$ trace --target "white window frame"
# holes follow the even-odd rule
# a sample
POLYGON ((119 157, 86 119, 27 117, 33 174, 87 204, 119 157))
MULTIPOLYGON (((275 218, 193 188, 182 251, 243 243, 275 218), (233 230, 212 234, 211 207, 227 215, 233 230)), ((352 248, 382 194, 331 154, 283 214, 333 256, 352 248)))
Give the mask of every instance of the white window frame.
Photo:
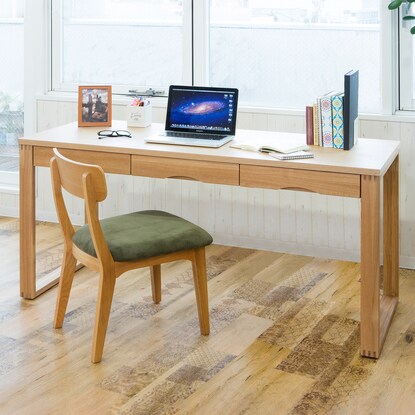
MULTIPOLYGON (((24 134, 29 135, 36 132, 36 97, 46 94, 50 89, 50 64, 49 57, 50 33, 49 29, 50 15, 50 0, 25 0, 24 32, 24 134)), ((19 173, 0 172, 0 193, 6 193, 17 194, 19 191, 19 173)))
POLYGON ((381 65, 382 63, 381 74, 382 102, 382 115, 391 115, 395 113, 398 108, 399 102, 399 96, 398 92, 399 78, 398 49, 399 49, 398 36, 398 18, 395 12, 391 12, 388 8, 389 0, 380 0, 380 10, 381 32, 380 38, 381 46, 381 65))
POLYGON ((414 36, 410 32, 410 28, 413 24, 413 21, 404 21, 403 19, 401 7, 398 13, 396 13, 398 18, 397 25, 399 32, 399 103, 398 110, 405 111, 415 111, 415 101, 413 91, 415 81, 413 75, 414 56, 413 49, 414 36))
MULTIPOLYGON (((1 193, 14 194, 18 194, 19 182, 19 173, 17 172, 0 171, 0 185, 1 193)), ((0 20, 7 22, 22 22, 21 18, 15 16, 8 18, 3 18, 0 20)), ((15 11, 15 4, 13 4, 13 11, 15 11)), ((23 20, 23 24, 25 24, 24 22, 23 20)))
POLYGON ((210 38, 209 33, 210 21, 209 16, 210 4, 210 0, 194 0, 193 4, 193 71, 194 75, 193 80, 194 85, 209 85, 209 40, 210 38))
MULTIPOLYGON (((61 15, 62 5, 65 0, 50 0, 52 17, 51 28, 51 90, 57 92, 73 92, 77 91, 78 84, 61 83, 62 75, 62 69, 61 65, 62 61, 62 38, 61 15)), ((183 58, 182 56, 183 71, 182 84, 192 84, 192 49, 193 45, 192 38, 192 0, 183 0, 183 58)), ((112 88, 114 94, 123 95, 130 95, 130 90, 144 91, 148 89, 148 86, 139 85, 114 85, 113 83, 112 88)), ((167 96, 168 85, 152 85, 153 90, 164 90, 167 96)), ((88 24, 87 20, 84 24, 88 24)))

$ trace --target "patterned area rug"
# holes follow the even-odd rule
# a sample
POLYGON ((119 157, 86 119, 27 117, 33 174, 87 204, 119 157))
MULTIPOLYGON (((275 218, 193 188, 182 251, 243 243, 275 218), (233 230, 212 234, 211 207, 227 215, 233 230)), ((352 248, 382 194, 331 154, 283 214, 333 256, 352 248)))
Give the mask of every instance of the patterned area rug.
MULTIPOLYGON (((268 343, 278 348, 288 348, 292 351, 274 370, 299 374, 316 380, 314 386, 294 407, 290 414, 328 414, 343 403, 353 391, 357 389, 367 377, 376 361, 359 358, 359 322, 329 314, 330 304, 306 298, 305 294, 329 275, 323 272, 301 269, 277 285, 259 280, 251 280, 236 289, 211 310, 212 337, 245 313, 273 320, 273 325, 259 336, 257 341, 268 343)), ((184 335, 168 337, 163 345, 136 365, 123 367, 103 381, 102 388, 120 393, 126 396, 124 405, 114 407, 110 413, 126 415, 139 414, 154 415, 176 413, 175 402, 185 399, 216 374, 234 360, 238 356, 221 353, 205 344, 207 340, 199 336, 197 319, 192 319, 174 331, 184 335), (152 389, 151 383, 158 378, 157 387, 152 389), (161 383, 160 378, 168 372, 161 383)), ((210 257, 208 261, 209 279, 215 278, 242 258, 251 255, 254 251, 243 249, 234 249, 225 257, 210 257)), ((138 303, 126 309, 136 318, 146 319, 161 310, 152 304, 148 303, 138 303)), ((190 273, 181 276, 181 284, 192 284, 190 273)))
MULTIPOLYGON (((238 356, 217 350, 209 341, 243 315, 257 316, 270 321, 269 327, 261 333, 255 341, 280 349, 289 349, 286 357, 273 367, 276 371, 299 375, 312 380, 312 386, 292 408, 289 414, 330 414, 339 410, 356 390, 364 387, 364 382, 371 374, 377 362, 371 359, 361 358, 359 352, 359 322, 333 313, 333 304, 312 298, 309 292, 320 284, 325 284, 330 276, 330 270, 325 271, 324 261, 320 261, 318 267, 304 265, 284 279, 275 278, 276 283, 253 278, 244 282, 224 296, 211 307, 211 335, 207 337, 200 336, 197 317, 191 314, 174 326, 174 330, 167 331, 149 353, 142 352, 143 358, 130 365, 124 365, 105 377, 97 387, 119 394, 117 402, 107 413, 114 415, 154 415, 173 414, 178 411, 177 403, 185 399, 238 359, 238 356)), ((182 296, 194 290, 191 267, 182 271, 171 281, 163 286, 163 302, 157 305, 153 303, 150 295, 137 296, 134 302, 113 302, 112 311, 116 321, 127 319, 148 320, 156 318, 158 313, 182 296)), ((27 351, 27 344, 31 344, 31 354, 45 353, 51 344, 59 344, 62 340, 62 335, 52 331, 49 324, 25 337, 9 344, 2 343, 2 357, 0 361, 0 373, 7 373, 32 358, 27 351)), ((209 281, 224 275, 225 271, 258 251, 231 247, 219 255, 209 255, 207 265, 209 281)), ((94 315, 94 304, 80 306, 67 314, 65 322, 65 333, 92 329, 79 323, 94 315)), ((38 253, 39 270, 44 274, 60 265, 62 246, 56 243, 52 248, 38 253)), ((0 222, 0 239, 18 235, 17 222, 0 222)), ((400 273, 402 278, 415 278, 415 271, 401 269, 400 273)))

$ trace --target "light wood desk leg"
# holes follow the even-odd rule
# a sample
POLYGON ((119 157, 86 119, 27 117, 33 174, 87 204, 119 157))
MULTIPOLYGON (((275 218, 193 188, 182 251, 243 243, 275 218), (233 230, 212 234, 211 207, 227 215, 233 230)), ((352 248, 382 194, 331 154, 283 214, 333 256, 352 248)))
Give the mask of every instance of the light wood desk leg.
POLYGON ((379 282, 380 276, 380 246, 379 242, 380 232, 380 177, 374 176, 362 176, 361 183, 361 290, 361 355, 369 357, 378 358, 380 353, 381 346, 380 341, 380 286, 379 282))
POLYGON ((383 294, 380 298, 380 282, 379 244, 380 234, 379 230, 380 218, 380 178, 372 176, 362 176, 361 190, 362 194, 361 203, 362 216, 361 221, 361 314, 361 355, 367 357, 378 358, 380 354, 398 302, 399 290, 399 160, 398 155, 385 174, 383 180, 384 197, 383 202, 383 226, 384 230, 383 239, 384 271, 383 294))
POLYGON ((381 303, 380 340, 382 348, 390 325, 399 300, 399 159, 398 155, 384 176, 383 183, 384 196, 383 205, 383 282, 383 295, 381 303))
POLYGON ((20 288, 21 296, 28 299, 32 299, 36 297, 36 273, 35 250, 35 168, 33 164, 33 147, 28 145, 20 145, 20 193, 19 197, 20 203, 20 288))
POLYGON ((383 245, 384 265, 383 269, 384 273, 384 283, 383 292, 384 296, 399 297, 399 158, 397 157, 385 175, 383 186, 384 191, 383 212, 384 218, 383 245))

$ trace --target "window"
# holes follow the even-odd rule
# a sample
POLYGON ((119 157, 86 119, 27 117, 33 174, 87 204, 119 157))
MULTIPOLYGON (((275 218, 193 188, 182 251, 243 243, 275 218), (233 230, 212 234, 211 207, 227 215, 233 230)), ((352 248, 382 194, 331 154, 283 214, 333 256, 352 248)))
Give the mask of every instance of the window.
POLYGON ((183 9, 188 1, 167 0, 62 0, 52 2, 53 8, 52 38, 53 44, 53 90, 75 90, 76 86, 82 84, 111 84, 115 93, 127 93, 129 89, 134 89, 138 86, 146 89, 156 86, 155 90, 164 90, 170 83, 191 83, 191 71, 183 68, 191 68, 191 54, 185 51, 185 44, 191 37, 191 23, 183 9))
MULTIPOLYGON (((2 57, 6 57, 0 67, 0 172, 17 172, 19 167, 18 152, 18 144, 17 139, 23 135, 23 55, 24 30, 23 26, 24 10, 24 0, 0 0, 0 39, 7 39, 7 41, 0 42, 0 53, 2 57)), ((4 183, 8 173, 2 175, 1 183, 4 183)))
POLYGON ((318 96, 333 90, 343 90, 343 74, 352 69, 360 69, 360 112, 381 113, 381 70, 380 2, 376 0, 300 0, 293 2, 281 0, 53 0, 53 89, 75 91, 78 84, 112 84, 115 93, 127 93, 132 89, 146 90, 151 87, 166 92, 168 85, 175 83, 235 87, 239 88, 241 105, 303 109, 318 96))
POLYGON ((415 35, 410 34, 410 28, 414 25, 412 20, 406 22, 402 20, 402 12, 411 15, 415 15, 415 9, 411 3, 409 10, 406 10, 406 6, 403 5, 399 11, 398 17, 399 23, 399 30, 400 48, 399 52, 400 60, 400 67, 399 110, 415 110, 415 39, 415 35))
POLYGON ((352 69, 359 69, 361 97, 359 104, 361 112, 380 112, 381 104, 379 0, 343 0, 339 1, 319 0, 310 1, 302 0, 293 2, 282 0, 210 0, 210 46, 209 67, 210 83, 225 86, 237 86, 240 90, 240 102, 254 106, 303 108, 317 97, 331 90, 343 90, 343 74, 352 69))

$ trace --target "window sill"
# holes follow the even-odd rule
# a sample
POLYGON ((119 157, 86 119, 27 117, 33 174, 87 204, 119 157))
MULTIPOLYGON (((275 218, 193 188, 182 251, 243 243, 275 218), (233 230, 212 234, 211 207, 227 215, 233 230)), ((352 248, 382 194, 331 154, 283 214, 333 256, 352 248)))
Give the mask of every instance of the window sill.
MULTIPOLYGON (((392 122, 404 122, 415 123, 415 111, 399 111, 394 114, 359 114, 360 120, 392 122)), ((257 113, 293 116, 305 116, 305 110, 284 108, 249 106, 239 105, 238 111, 242 113, 257 113)), ((77 93, 73 92, 61 92, 51 91, 46 94, 37 97, 38 100, 49 101, 56 101, 77 102, 77 93)), ((114 94, 112 101, 114 105, 126 105, 131 101, 131 97, 118 95, 114 94)), ((166 108, 167 102, 167 98, 163 97, 154 97, 156 98, 151 98, 153 107, 158 108, 166 108)))

